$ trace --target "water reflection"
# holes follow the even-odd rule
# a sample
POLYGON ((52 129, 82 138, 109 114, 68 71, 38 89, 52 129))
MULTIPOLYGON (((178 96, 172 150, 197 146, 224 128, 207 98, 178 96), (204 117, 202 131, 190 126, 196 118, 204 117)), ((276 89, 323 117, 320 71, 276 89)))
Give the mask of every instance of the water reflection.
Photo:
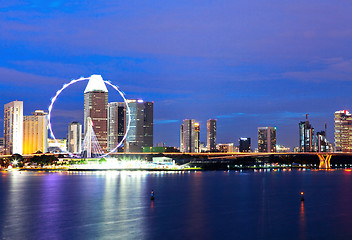
POLYGON ((150 208, 152 213, 154 210, 154 201, 151 201, 150 208))
POLYGON ((349 204, 352 200, 352 194, 349 190, 351 172, 342 170, 331 172, 314 171, 246 172, 124 172, 81 172, 41 173, 23 172, 22 174, 0 173, 0 197, 2 209, 0 216, 1 239, 156 239, 309 239, 313 237, 321 239, 351 239, 352 233, 350 226, 352 222, 350 215, 352 208, 349 204), (304 188, 309 194, 306 202, 300 202, 297 193, 304 188), (156 197, 155 201, 150 200, 150 190, 155 189, 156 197), (335 219, 327 222, 326 219, 335 219))
POLYGON ((300 218, 299 223, 300 229, 299 227, 300 231, 300 236, 299 234, 300 239, 306 239, 306 220, 305 216, 304 201, 301 201, 300 210, 300 218))
POLYGON ((190 191, 186 192, 190 195, 189 198, 189 203, 186 207, 188 212, 193 212, 192 216, 185 220, 187 221, 187 226, 185 230, 188 236, 190 236, 193 238, 201 238, 201 230, 207 228, 206 223, 207 219, 205 218, 206 208, 204 200, 205 195, 206 195, 203 182, 205 172, 198 171, 191 175, 193 179, 190 183, 190 191), (194 233, 198 231, 198 235, 194 233))
POLYGON ((27 208, 25 202, 23 202, 22 188, 25 188, 26 183, 20 172, 10 172, 5 175, 5 181, 8 182, 8 189, 7 187, 4 193, 2 189, 1 195, 6 196, 4 204, 2 204, 3 208, 3 212, 2 213, 4 217, 4 222, 1 224, 2 228, 2 237, 10 239, 20 239, 23 235, 28 229, 28 223, 31 219, 28 219, 26 213, 27 208), (13 231, 13 229, 18 229, 17 231, 13 231))

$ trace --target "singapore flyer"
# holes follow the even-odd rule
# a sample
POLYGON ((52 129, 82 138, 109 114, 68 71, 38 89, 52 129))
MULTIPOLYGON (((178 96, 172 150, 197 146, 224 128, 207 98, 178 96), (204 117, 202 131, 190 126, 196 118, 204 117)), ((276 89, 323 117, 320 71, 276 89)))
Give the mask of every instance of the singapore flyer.
MULTIPOLYGON (((90 77, 86 78, 82 77, 78 79, 71 80, 70 82, 63 85, 62 88, 57 91, 55 95, 51 100, 50 106, 48 108, 48 126, 49 132, 53 140, 54 139, 56 143, 57 141, 54 132, 52 128, 52 123, 51 118, 53 110, 54 105, 56 101, 62 92, 69 87, 76 83, 83 81, 87 81, 91 80, 92 77, 97 78, 97 77, 102 79, 100 75, 93 75, 90 77)), ((103 158, 109 155, 117 150, 123 143, 126 138, 129 131, 130 130, 131 118, 130 110, 127 99, 125 98, 125 94, 115 85, 113 84, 109 81, 103 80, 104 83, 110 86, 119 93, 120 96, 122 97, 126 107, 126 114, 128 118, 126 126, 126 131, 122 139, 116 146, 116 147, 109 152, 105 153, 99 157, 103 158)))

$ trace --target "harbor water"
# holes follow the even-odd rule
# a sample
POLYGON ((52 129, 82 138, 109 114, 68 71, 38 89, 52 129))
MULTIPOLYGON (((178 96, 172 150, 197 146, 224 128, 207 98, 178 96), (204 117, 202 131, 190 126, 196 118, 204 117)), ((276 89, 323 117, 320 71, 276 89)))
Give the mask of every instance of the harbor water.
POLYGON ((329 171, 310 170, 250 171, 204 171, 182 172, 122 171, 62 172, 0 172, 0 200, 1 208, 0 217, 1 239, 320 239, 352 239, 352 172, 348 169, 329 171), (300 192, 304 192, 304 202, 300 201, 300 192), (149 200, 153 189, 155 201, 149 200))

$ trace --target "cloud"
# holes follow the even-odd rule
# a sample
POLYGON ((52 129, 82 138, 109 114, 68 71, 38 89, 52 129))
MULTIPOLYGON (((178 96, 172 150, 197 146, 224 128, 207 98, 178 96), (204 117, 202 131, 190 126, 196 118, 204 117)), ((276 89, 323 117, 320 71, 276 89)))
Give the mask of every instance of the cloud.
POLYGON ((231 113, 233 114, 222 115, 218 115, 215 117, 219 119, 224 118, 232 118, 239 117, 247 115, 248 115, 250 114, 242 113, 231 113))
POLYGON ((235 57, 242 61, 257 59, 268 61, 269 58, 278 57, 284 58, 288 56, 298 58, 302 55, 308 56, 326 49, 326 43, 334 49, 344 48, 342 43, 347 43, 352 38, 348 24, 351 20, 350 3, 333 4, 327 1, 315 2, 304 2, 271 1, 271 5, 258 0, 253 2, 243 1, 223 1, 219 3, 212 1, 177 1, 177 3, 166 1, 155 1, 146 3, 142 1, 124 1, 111 4, 111 1, 101 1, 89 4, 85 2, 52 4, 57 2, 41 2, 31 9, 23 9, 19 3, 7 13, 8 18, 2 17, 0 28, 4 34, 1 38, 27 42, 38 47, 45 46, 53 52, 59 53, 63 51, 78 54, 92 53, 116 56, 125 53, 182 56, 215 57, 235 57), (26 26, 15 26, 22 23, 26 26))
MULTIPOLYGON (((304 71, 300 71, 288 72, 281 74, 282 77, 286 79, 292 79, 296 80, 313 82, 332 81, 352 81, 352 59, 347 59, 347 60, 339 58, 332 58, 334 59, 322 60, 320 64, 324 66, 319 66, 319 69, 312 69, 308 68, 304 71)), ((317 68, 318 66, 314 67, 317 68)))
POLYGON ((0 67, 0 76, 1 80, 0 84, 7 83, 11 83, 11 85, 28 86, 33 86, 33 84, 38 85, 52 85, 53 82, 60 81, 61 79, 54 77, 41 76, 39 75, 23 72, 17 70, 0 67))
POLYGON ((165 124, 176 123, 180 121, 178 120, 176 120, 171 119, 167 120, 154 120, 154 124, 165 124))

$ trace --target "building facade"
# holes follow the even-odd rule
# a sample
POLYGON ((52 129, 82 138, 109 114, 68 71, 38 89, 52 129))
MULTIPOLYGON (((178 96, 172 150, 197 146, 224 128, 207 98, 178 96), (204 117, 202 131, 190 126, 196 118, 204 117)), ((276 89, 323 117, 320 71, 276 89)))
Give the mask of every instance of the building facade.
POLYGON ((107 150, 107 121, 108 99, 108 91, 104 82, 100 75, 92 75, 90 79, 84 92, 84 134, 85 136, 87 131, 88 125, 88 118, 90 117, 93 123, 93 129, 101 148, 105 153, 107 150))
POLYGON ((334 131, 335 137, 335 151, 338 152, 352 152, 352 115, 346 110, 335 111, 334 117, 335 127, 334 131))
POLYGON ((235 148, 234 143, 228 143, 226 144, 217 144, 217 150, 220 152, 229 153, 238 151, 238 147, 236 150, 236 146, 235 148))
POLYGON ((276 145, 276 152, 281 153, 287 152, 291 152, 291 148, 289 147, 288 147, 281 145, 276 145))
MULTIPOLYGON (((125 103, 121 102, 112 102, 108 104, 108 151, 111 151, 115 149, 118 144, 122 141, 125 133, 125 119, 126 115, 125 110, 125 103)), ((117 149, 118 152, 123 152, 124 150, 123 143, 122 146, 117 149)))
POLYGON ((184 119, 180 129, 180 151, 183 152, 200 152, 200 125, 193 119, 184 119))
POLYGON ((207 122, 207 149, 209 152, 213 152, 216 151, 216 129, 217 121, 214 119, 209 119, 207 122))
POLYGON ((0 138, 0 155, 4 154, 4 138, 0 138))
POLYGON ((302 152, 313 152, 314 150, 314 129, 311 125, 308 120, 308 118, 306 118, 306 121, 301 121, 299 124, 299 151, 302 152))
POLYGON ((46 153, 48 150, 48 124, 47 113, 42 110, 37 110, 31 115, 23 117, 23 154, 32 154, 37 152, 46 153))
POLYGON ((276 152, 276 127, 258 127, 258 152, 276 152))
POLYGON ((316 146, 315 148, 317 152, 330 152, 331 148, 330 150, 329 142, 327 140, 326 135, 326 131, 321 131, 316 133, 316 146))
POLYGON ((4 144, 5 154, 23 154, 23 101, 14 101, 4 105, 4 144))
MULTIPOLYGON (((153 102, 144 102, 143 100, 139 100, 133 99, 135 100, 127 100, 130 110, 130 115, 131 119, 130 128, 127 135, 125 142, 125 152, 142 152, 144 147, 153 147, 153 102)), ((125 126, 127 126, 128 116, 126 116, 125 126)))
POLYGON ((239 152, 251 152, 251 138, 247 138, 241 137, 239 140, 239 152))
POLYGON ((75 154, 80 154, 82 150, 82 126, 80 123, 76 122, 73 122, 69 124, 68 133, 68 151, 75 154))
POLYGON ((67 152, 67 139, 48 139, 48 151, 51 153, 63 153, 67 152))

